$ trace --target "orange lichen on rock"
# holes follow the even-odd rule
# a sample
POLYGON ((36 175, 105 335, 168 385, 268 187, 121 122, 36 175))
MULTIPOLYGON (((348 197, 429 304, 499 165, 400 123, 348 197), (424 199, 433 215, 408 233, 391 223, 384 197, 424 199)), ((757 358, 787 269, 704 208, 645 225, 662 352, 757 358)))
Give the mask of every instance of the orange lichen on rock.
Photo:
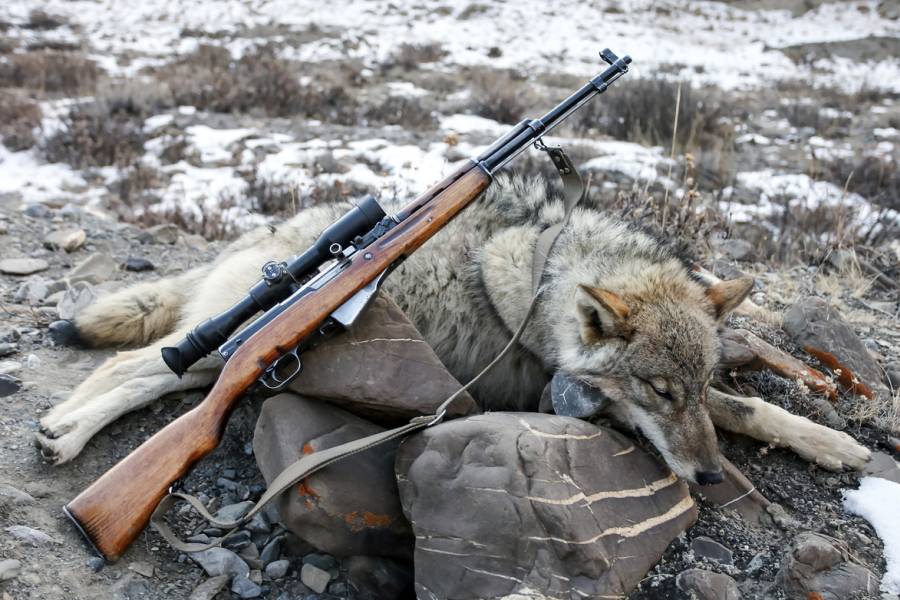
POLYGON ((387 527, 392 523, 393 519, 389 515, 373 513, 368 511, 364 511, 361 516, 357 510, 345 515, 344 519, 350 527, 353 532, 360 531, 366 528, 382 528, 387 527))

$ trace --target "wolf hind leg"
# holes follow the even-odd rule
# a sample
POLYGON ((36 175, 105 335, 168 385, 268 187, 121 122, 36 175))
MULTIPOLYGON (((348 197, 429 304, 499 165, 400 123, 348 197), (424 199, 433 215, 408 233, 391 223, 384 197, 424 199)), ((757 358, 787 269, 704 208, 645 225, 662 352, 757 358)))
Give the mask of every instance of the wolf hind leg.
POLYGON ((746 435, 761 441, 790 449, 805 459, 829 470, 838 470, 847 467, 859 470, 869 460, 870 451, 858 443, 848 434, 814 423, 808 419, 794 414, 764 401, 760 398, 735 396, 710 388, 707 401, 709 412, 714 424, 723 429, 746 435))
POLYGON ((92 347, 125 346, 146 345, 173 331, 178 321, 191 290, 195 290, 210 267, 200 267, 176 276, 130 286, 108 296, 103 297, 83 310, 74 320, 75 334, 79 342, 92 347))

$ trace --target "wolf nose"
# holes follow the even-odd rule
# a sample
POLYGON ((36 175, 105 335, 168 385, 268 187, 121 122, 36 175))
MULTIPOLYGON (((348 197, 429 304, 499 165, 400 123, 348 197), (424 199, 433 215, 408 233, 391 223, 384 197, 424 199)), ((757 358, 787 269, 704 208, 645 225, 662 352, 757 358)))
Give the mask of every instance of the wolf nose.
POLYGON ((696 478, 698 485, 712 485, 720 483, 724 480, 722 469, 715 471, 696 471, 696 478))

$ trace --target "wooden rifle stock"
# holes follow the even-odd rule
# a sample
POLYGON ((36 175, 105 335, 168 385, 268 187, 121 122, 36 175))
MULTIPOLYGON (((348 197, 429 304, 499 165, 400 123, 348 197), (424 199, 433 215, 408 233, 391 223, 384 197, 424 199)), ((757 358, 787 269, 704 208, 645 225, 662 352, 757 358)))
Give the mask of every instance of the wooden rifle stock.
POLYGON ((423 194, 398 213, 399 223, 365 249, 353 255, 349 266, 322 288, 301 298, 246 341, 226 363, 215 385, 201 404, 172 422, 141 445, 70 502, 64 509, 99 554, 109 561, 116 561, 146 526, 153 512, 172 484, 185 475, 195 463, 213 451, 219 444, 228 418, 238 400, 274 361, 314 333, 330 314, 381 273, 419 247, 483 192, 491 182, 491 176, 474 162, 469 162, 423 194))

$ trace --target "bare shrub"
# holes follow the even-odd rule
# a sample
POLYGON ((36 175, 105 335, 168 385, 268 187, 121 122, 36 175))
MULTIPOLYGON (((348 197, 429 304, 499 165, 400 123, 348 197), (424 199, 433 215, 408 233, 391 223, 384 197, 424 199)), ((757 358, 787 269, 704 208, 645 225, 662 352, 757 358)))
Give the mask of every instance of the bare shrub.
POLYGON ((79 107, 63 120, 63 128, 45 141, 44 151, 48 159, 53 162, 66 162, 78 168, 115 165, 120 166, 132 165, 142 153, 145 138, 142 127, 142 120, 126 113, 109 107, 101 103, 79 107))
POLYGON ((0 63, 0 87, 18 87, 37 92, 72 94, 92 90, 101 72, 93 61, 78 53, 47 51, 40 51, 21 54, 12 54, 7 63, 0 63))
POLYGON ((602 102, 593 102, 582 108, 572 119, 572 127, 581 134, 601 132, 619 139, 651 145, 671 146, 675 127, 676 104, 679 104, 677 129, 676 150, 682 152, 712 146, 724 136, 730 135, 731 127, 726 121, 727 113, 716 91, 694 89, 689 82, 681 82, 680 103, 678 99, 679 83, 659 78, 624 80, 616 83, 615 92, 605 95, 602 102))
POLYGON ((447 51, 439 43, 417 44, 403 43, 395 50, 383 66, 387 68, 396 67, 409 71, 416 69, 419 65, 429 63, 435 62, 447 55, 447 51))
POLYGON ((0 137, 5 145, 13 150, 24 150, 34 145, 35 141, 33 130, 40 127, 42 114, 40 107, 34 101, 22 94, 12 90, 0 90, 0 137))
POLYGON ((862 196, 874 203, 884 207, 900 211, 900 173, 896 161, 887 156, 878 157, 874 156, 864 156, 855 160, 836 160, 814 165, 815 175, 862 196))
MULTIPOLYGON (((137 163, 123 170, 120 177, 113 188, 125 206, 131 207, 135 205, 146 205, 147 196, 150 191, 160 187, 165 177, 159 170, 141 163, 137 163)), ((127 215, 123 215, 127 219, 127 215)))
POLYGON ((370 108, 363 114, 368 121, 390 125, 399 125, 410 129, 429 130, 437 128, 437 120, 433 112, 421 101, 400 96, 390 96, 383 102, 370 108))
POLYGON ((143 81, 139 79, 126 79, 124 80, 104 81, 98 84, 95 96, 98 102, 103 104, 110 113, 129 116, 137 118, 145 118, 155 115, 172 108, 176 105, 172 92, 165 83, 143 81))
POLYGON ((516 123, 522 119, 530 105, 531 99, 531 94, 527 87, 523 84, 524 78, 511 71, 477 71, 471 79, 471 84, 473 101, 470 108, 477 115, 504 123, 516 123))
POLYGON ((28 21, 25 27, 35 30, 50 30, 58 28, 67 23, 63 17, 49 14, 41 9, 35 9, 30 12, 28 21))
POLYGON ((298 76, 298 65, 278 57, 272 46, 261 46, 234 62, 227 50, 218 46, 200 45, 197 50, 161 70, 158 76, 168 84, 176 104, 184 104, 215 112, 261 112, 269 116, 285 116, 300 115, 343 124, 356 123, 356 102, 344 89, 344 81, 340 78, 348 76, 347 72, 338 72, 335 76, 336 80, 317 79, 308 85, 301 85, 298 76))
POLYGON ((12 53, 18 46, 18 42, 16 39, 4 36, 0 36, 0 55, 12 53))

